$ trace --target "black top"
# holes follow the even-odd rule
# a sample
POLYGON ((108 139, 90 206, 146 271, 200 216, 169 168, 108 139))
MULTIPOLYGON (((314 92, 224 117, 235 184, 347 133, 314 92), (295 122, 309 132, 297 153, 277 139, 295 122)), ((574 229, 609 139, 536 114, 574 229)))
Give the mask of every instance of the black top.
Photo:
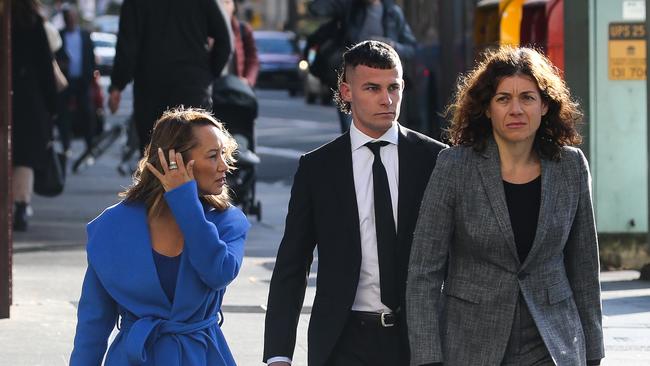
POLYGON ((523 264, 531 248, 535 238, 539 213, 541 196, 541 176, 527 183, 521 184, 515 184, 503 181, 506 200, 507 204, 512 228, 519 258, 523 264))

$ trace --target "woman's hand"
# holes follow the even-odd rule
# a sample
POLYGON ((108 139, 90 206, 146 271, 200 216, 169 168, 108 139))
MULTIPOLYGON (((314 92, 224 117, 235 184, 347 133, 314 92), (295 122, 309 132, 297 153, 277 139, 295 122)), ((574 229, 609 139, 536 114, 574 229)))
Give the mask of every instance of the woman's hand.
POLYGON ((164 173, 159 172, 153 165, 147 162, 146 165, 150 172, 158 178, 166 192, 174 189, 194 179, 193 168, 194 164, 194 160, 192 160, 185 165, 181 153, 176 153, 174 149, 169 149, 169 165, 161 148, 158 148, 158 155, 164 173))

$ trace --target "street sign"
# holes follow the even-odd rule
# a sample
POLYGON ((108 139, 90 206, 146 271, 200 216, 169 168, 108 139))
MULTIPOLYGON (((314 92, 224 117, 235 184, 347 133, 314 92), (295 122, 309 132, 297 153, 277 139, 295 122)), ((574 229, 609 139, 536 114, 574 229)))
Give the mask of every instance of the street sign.
POLYGON ((623 1, 622 6, 622 16, 624 20, 631 20, 644 21, 646 12, 645 7, 645 0, 626 0, 628 1, 623 1))
POLYGON ((646 28, 645 23, 609 23, 609 40, 608 44, 609 56, 609 80, 646 80, 646 28))

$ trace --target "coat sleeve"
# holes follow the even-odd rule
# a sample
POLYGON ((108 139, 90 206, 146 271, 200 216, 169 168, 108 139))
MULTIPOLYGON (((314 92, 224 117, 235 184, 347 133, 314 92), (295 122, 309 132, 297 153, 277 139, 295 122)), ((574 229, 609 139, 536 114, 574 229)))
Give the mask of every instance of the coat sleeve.
POLYGON ((399 56, 404 60, 412 59, 415 55, 416 50, 417 46, 417 41, 407 21, 406 20, 402 11, 398 6, 395 6, 394 12, 395 11, 399 20, 398 38, 395 42, 394 47, 399 56))
POLYGON ((448 254, 454 230, 455 192, 456 183, 455 174, 458 169, 452 158, 452 149, 441 151, 424 194, 416 227, 411 251, 407 281, 406 300, 406 311, 412 366, 444 361, 441 346, 439 317, 441 305, 441 291, 448 263, 448 254))
POLYGON ((123 90, 129 82, 133 80, 137 63, 140 46, 138 41, 140 32, 137 17, 137 13, 135 4, 136 0, 124 0, 121 7, 117 43, 113 69, 111 75, 111 85, 109 89, 123 90))
POLYGON ((85 56, 88 60, 88 64, 89 70, 87 70, 88 74, 88 81, 91 82, 95 76, 93 74, 97 67, 95 55, 95 46, 90 36, 90 33, 84 31, 84 37, 87 48, 83 51, 87 54, 85 56))
POLYGON ((234 48, 230 23, 226 21, 226 16, 218 1, 210 0, 204 0, 206 3, 206 11, 208 26, 208 35, 214 39, 214 44, 210 53, 210 64, 215 77, 219 76, 230 58, 234 48))
POLYGON ((57 94, 56 85, 53 68, 53 55, 49 46, 44 26, 42 22, 37 22, 35 35, 36 39, 36 47, 34 47, 34 53, 35 70, 39 85, 43 95, 45 103, 49 113, 52 115, 56 113, 56 108, 57 94))
POLYGON ((346 11, 346 0, 315 0, 310 3, 308 8, 312 15, 319 17, 337 18, 340 19, 344 18, 346 11))
POLYGON ((116 323, 118 313, 116 303, 104 288, 92 266, 90 261, 84 278, 81 297, 79 301, 77 316, 78 319, 74 341, 74 347, 70 359, 70 366, 86 366, 101 365, 107 346, 108 338, 116 323))
POLYGON ((310 267, 313 260, 313 253, 316 243, 313 210, 313 204, 310 192, 307 169, 309 164, 304 162, 306 157, 302 157, 295 175, 286 219, 284 235, 279 248, 270 286, 265 323, 264 348, 263 362, 272 357, 282 356, 292 358, 296 340, 296 330, 305 294, 310 267))
POLYGON ((580 173, 580 194, 577 208, 568 240, 564 249, 565 263, 567 274, 574 296, 585 338, 586 348, 586 359, 591 360, 597 360, 604 357, 604 346, 603 342, 601 292, 599 278, 599 251, 592 204, 591 183, 591 177, 586 159, 581 151, 577 150, 578 157, 576 157, 577 164, 576 168, 580 173))
POLYGON ((184 242, 184 251, 187 255, 190 263, 197 272, 204 283, 215 290, 223 289, 238 275, 243 259, 245 238, 250 225, 247 219, 239 209, 230 209, 223 213, 226 217, 220 225, 221 230, 218 230, 216 225, 207 219, 200 201, 199 201, 196 181, 193 180, 167 192, 164 196, 183 234, 184 242))
POLYGON ((259 60, 256 46, 251 27, 246 23, 242 23, 243 27, 242 26, 243 31, 241 35, 244 48, 244 76, 248 81, 250 86, 253 87, 256 83, 259 71, 259 60))

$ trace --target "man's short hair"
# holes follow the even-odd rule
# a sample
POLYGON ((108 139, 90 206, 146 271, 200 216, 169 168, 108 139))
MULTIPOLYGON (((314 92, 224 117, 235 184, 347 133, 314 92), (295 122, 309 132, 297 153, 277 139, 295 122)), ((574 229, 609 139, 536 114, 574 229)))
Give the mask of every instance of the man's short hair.
POLYGON ((360 65, 378 69, 390 69, 397 68, 402 69, 402 65, 399 57, 396 51, 389 45, 381 41, 368 40, 356 44, 346 51, 342 57, 342 63, 338 73, 338 88, 334 92, 334 99, 340 110, 345 113, 351 113, 350 103, 343 100, 339 90, 342 83, 346 82, 346 71, 351 68, 354 68, 360 65))

